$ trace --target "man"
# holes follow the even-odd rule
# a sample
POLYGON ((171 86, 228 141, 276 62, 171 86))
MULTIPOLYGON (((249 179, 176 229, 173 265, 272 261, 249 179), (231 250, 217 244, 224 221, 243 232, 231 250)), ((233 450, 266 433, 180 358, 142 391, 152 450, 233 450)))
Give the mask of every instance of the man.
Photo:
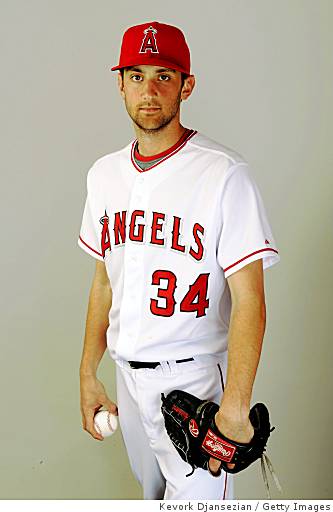
POLYGON ((190 98, 196 80, 190 69, 190 53, 182 30, 156 21, 128 28, 123 37, 119 64, 110 69, 118 71, 118 87, 137 137, 123 149, 98 158, 87 174, 87 196, 78 245, 96 259, 96 270, 90 294, 83 353, 80 368, 82 427, 96 439, 103 440, 93 426, 93 416, 102 406, 117 414, 132 470, 142 486, 144 499, 234 499, 233 475, 219 470, 220 462, 211 457, 208 472, 199 468, 188 478, 189 467, 177 453, 166 432, 161 411, 161 394, 180 388, 204 399, 213 400, 221 405, 215 418, 220 431, 231 440, 248 443, 254 434, 249 415, 252 390, 261 351, 266 319, 263 271, 280 260, 259 190, 243 157, 193 129, 185 128, 180 121, 180 103, 190 98), (109 399, 102 384, 96 377, 98 365, 107 347, 116 364, 117 404, 109 399))

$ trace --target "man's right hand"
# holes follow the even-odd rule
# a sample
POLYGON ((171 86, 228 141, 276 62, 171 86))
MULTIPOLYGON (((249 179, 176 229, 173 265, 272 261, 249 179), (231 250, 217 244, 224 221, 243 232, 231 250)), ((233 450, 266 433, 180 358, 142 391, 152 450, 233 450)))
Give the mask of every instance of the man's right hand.
POLYGON ((108 398, 103 384, 93 375, 80 375, 80 393, 81 397, 80 404, 80 408, 82 416, 82 421, 83 429, 90 433, 96 440, 104 440, 103 436, 98 433, 94 427, 94 416, 103 406, 111 413, 118 416, 118 412, 117 405, 108 398))

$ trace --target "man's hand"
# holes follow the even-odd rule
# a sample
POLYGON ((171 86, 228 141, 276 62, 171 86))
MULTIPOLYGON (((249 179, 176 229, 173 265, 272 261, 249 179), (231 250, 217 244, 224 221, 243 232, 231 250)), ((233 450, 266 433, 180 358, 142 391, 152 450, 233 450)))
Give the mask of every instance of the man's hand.
MULTIPOLYGON (((254 430, 249 418, 244 421, 235 420, 229 417, 224 417, 219 411, 215 416, 215 421, 218 428, 220 432, 231 440, 242 443, 246 443, 250 442, 254 434, 254 430)), ((210 457, 209 464, 210 469, 214 473, 218 472, 222 461, 210 457)), ((229 469, 233 469, 236 464, 227 464, 229 469)))
POLYGON ((80 406, 82 417, 82 421, 83 429, 90 433, 96 440, 104 440, 104 438, 98 433, 94 427, 94 416, 103 405, 108 411, 115 415, 118 415, 117 405, 109 399, 102 383, 93 375, 80 375, 80 385, 81 401, 80 406))

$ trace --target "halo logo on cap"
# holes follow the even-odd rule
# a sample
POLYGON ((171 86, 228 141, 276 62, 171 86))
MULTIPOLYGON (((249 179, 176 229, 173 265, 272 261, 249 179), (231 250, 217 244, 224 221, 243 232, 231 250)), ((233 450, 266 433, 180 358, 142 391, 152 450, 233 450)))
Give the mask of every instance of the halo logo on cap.
POLYGON ((151 26, 144 30, 143 31, 145 35, 142 41, 142 44, 139 53, 146 53, 149 51, 152 53, 159 53, 157 46, 155 35, 157 33, 157 29, 151 26))

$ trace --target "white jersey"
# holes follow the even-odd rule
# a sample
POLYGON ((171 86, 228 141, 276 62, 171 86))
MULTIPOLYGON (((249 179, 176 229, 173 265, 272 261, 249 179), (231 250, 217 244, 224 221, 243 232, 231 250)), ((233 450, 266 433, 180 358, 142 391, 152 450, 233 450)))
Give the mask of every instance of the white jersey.
POLYGON ((81 248, 96 259, 104 261, 113 293, 107 336, 108 351, 113 359, 152 361, 186 358, 202 354, 220 354, 226 350, 231 308, 231 297, 226 278, 254 260, 262 258, 264 270, 277 263, 280 258, 261 196, 248 164, 240 154, 193 129, 180 147, 145 172, 137 166, 133 157, 135 139, 122 149, 98 158, 87 173, 87 194, 78 242, 81 248))

